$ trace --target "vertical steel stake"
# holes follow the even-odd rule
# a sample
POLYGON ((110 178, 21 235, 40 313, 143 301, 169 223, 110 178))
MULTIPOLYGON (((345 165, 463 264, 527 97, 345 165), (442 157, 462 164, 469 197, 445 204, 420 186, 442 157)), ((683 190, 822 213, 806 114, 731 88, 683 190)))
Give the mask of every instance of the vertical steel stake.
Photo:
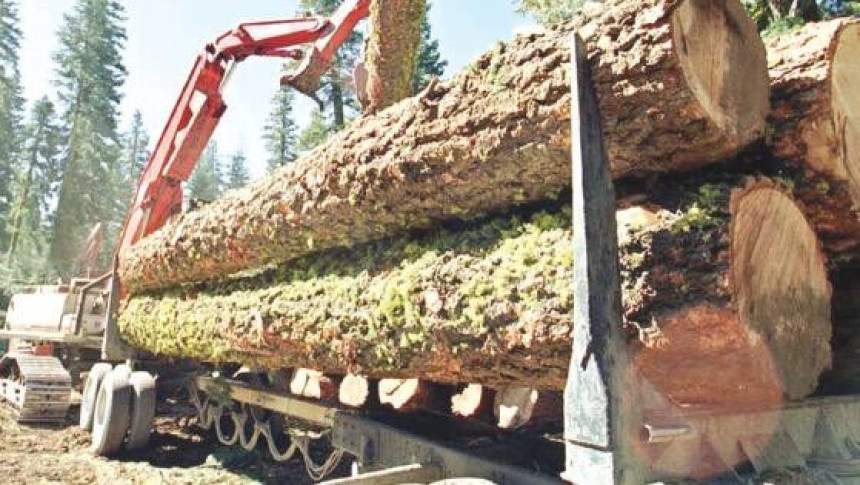
POLYGON ((565 395, 566 479, 578 485, 605 484, 638 484, 642 482, 631 448, 636 434, 634 426, 641 421, 636 406, 637 397, 622 329, 621 294, 618 266, 618 249, 615 213, 615 195, 603 142, 599 112, 584 45, 580 37, 574 33, 572 41, 572 123, 571 132, 573 167, 574 319, 573 353, 565 395))

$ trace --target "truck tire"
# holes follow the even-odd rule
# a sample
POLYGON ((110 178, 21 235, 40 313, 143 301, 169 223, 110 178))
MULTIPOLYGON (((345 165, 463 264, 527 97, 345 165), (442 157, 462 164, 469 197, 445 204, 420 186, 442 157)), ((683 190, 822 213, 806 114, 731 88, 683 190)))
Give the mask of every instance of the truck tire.
POLYGON ((93 417, 99 388, 106 374, 110 372, 113 367, 107 363, 97 363, 91 368, 86 381, 82 397, 80 408, 79 427, 86 431, 91 431, 93 426, 93 417))
POLYGON ((155 415, 156 403, 156 392, 155 379, 147 372, 133 372, 129 380, 132 391, 130 423, 126 447, 129 451, 144 448, 148 443, 155 415))
POLYGON ((126 373, 121 370, 117 372, 112 371, 105 376, 99 390, 96 402, 93 424, 92 443, 91 450, 98 456, 108 456, 114 454, 122 446, 129 424, 131 399, 132 391, 126 373))

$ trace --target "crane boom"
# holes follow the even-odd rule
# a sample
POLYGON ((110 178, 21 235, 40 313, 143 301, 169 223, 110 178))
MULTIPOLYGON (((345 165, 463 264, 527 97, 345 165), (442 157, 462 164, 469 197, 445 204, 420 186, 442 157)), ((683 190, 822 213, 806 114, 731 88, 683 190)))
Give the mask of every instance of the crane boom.
POLYGON ((171 113, 150 159, 138 180, 132 205, 128 213, 116 253, 117 254, 163 226, 170 217, 180 211, 182 200, 182 183, 188 179, 227 107, 221 93, 232 66, 251 56, 263 56, 304 60, 297 73, 282 79, 282 83, 293 87, 305 94, 312 95, 318 87, 320 78, 328 68, 334 54, 361 20, 369 15, 370 0, 346 0, 329 19, 315 17, 247 23, 225 33, 209 44, 197 58, 171 113), (314 44, 306 55, 298 46, 314 44))

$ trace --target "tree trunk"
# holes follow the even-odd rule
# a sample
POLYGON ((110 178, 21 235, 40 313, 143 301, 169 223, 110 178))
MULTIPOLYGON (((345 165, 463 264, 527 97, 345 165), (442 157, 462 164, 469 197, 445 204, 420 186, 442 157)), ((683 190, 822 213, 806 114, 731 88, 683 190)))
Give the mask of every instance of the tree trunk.
POLYGON ((120 277, 131 293, 209 280, 339 246, 350 246, 413 229, 427 228, 449 218, 475 218, 516 205, 552 199, 570 187, 570 36, 574 29, 587 39, 614 177, 692 169, 720 161, 761 136, 768 104, 766 66, 763 43, 737 0, 620 0, 587 8, 593 20, 584 18, 543 33, 521 36, 477 60, 473 67, 448 83, 431 86, 419 97, 404 101, 374 116, 364 117, 301 160, 248 188, 174 220, 121 255, 120 277))
POLYGON ((860 220, 856 211, 860 204, 860 81, 860 19, 838 19, 821 23, 811 24, 769 42, 769 62, 772 81, 772 152, 779 159, 801 169, 806 174, 798 179, 798 195, 808 207, 807 212, 830 254, 840 254, 858 250, 860 243, 860 220))
POLYGON ((372 113, 382 110, 412 95, 412 83, 421 33, 421 25, 426 6, 425 0, 372 0, 371 7, 369 39, 365 56, 368 78, 366 95, 369 102, 366 112, 372 113))
MULTIPOLYGON (((538 213, 530 218, 495 218, 473 226, 312 256, 256 276, 221 284, 132 298, 119 317, 120 330, 131 344, 158 354, 216 362, 239 362, 254 368, 312 367, 328 374, 352 373, 377 378, 414 378, 441 383, 474 383, 496 388, 515 386, 554 391, 564 388, 570 358, 572 253, 569 212, 538 213)), ((817 239, 792 198, 766 180, 738 188, 737 181, 718 181, 696 188, 675 181, 654 189, 645 205, 619 211, 625 316, 639 371, 652 385, 676 402, 716 405, 739 405, 805 397, 815 388, 819 374, 830 365, 830 290, 817 239)))

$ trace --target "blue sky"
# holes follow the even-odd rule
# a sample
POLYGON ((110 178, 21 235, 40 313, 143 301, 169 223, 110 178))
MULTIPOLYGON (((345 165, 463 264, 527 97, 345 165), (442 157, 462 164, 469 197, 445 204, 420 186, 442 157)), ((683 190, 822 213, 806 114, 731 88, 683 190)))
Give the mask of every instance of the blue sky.
MULTIPOLYGON (((196 55, 208 41, 243 21, 288 18, 295 14, 297 0, 126 0, 128 41, 125 53, 125 63, 129 73, 124 90, 122 108, 124 128, 136 108, 141 110, 153 143, 158 136, 196 55)), ((448 74, 455 73, 498 41, 512 37, 514 32, 531 24, 530 20, 515 12, 511 0, 434 0, 431 12, 431 24, 445 59, 449 61, 448 74)), ((265 154, 260 135, 268 113, 270 99, 277 89, 280 67, 276 59, 250 59, 237 68, 225 92, 229 108, 215 136, 223 156, 242 148, 246 153, 254 176, 262 174, 265 164, 265 154)), ((64 13, 72 10, 75 0, 21 0, 20 13, 24 37, 21 55, 21 66, 25 95, 29 101, 53 93, 54 66, 50 57, 57 50, 56 36, 64 13)), ((296 108, 298 123, 304 124, 315 104, 303 99, 296 108)))

